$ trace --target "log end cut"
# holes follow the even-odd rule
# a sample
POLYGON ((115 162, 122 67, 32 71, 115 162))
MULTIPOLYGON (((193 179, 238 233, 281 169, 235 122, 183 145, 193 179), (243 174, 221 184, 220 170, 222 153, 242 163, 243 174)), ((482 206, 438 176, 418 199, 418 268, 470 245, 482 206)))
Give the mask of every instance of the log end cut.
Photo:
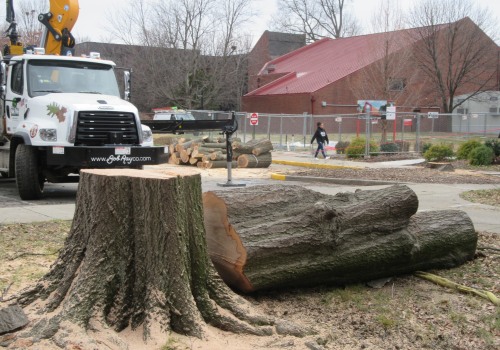
POLYGON ((244 292, 250 292, 254 289, 242 271, 246 263, 247 253, 243 245, 240 238, 228 220, 227 209, 226 203, 212 192, 203 193, 204 221, 205 229, 207 237, 207 244, 210 257, 216 269, 222 278, 228 285, 244 292))

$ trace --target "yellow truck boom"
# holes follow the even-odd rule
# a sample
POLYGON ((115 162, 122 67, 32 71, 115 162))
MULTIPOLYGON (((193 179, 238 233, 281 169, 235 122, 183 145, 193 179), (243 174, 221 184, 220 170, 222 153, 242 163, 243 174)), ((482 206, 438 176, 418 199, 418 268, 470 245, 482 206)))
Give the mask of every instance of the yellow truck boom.
POLYGON ((72 36, 71 31, 78 17, 79 11, 79 5, 78 0, 50 0, 50 8, 48 13, 39 15, 38 19, 45 27, 41 40, 41 47, 45 47, 45 54, 65 54, 65 48, 73 48, 75 43, 74 37, 72 36))
MULTIPOLYGON (((75 40, 71 33, 73 27, 78 18, 79 10, 79 5, 78 0, 49 0, 50 8, 48 13, 38 15, 38 20, 45 26, 41 39, 40 46, 44 48, 46 54, 66 55, 68 50, 74 48, 75 40)), ((7 31, 10 42, 8 46, 8 50, 3 54, 16 55, 22 54, 24 47, 18 40, 19 36, 17 30, 17 24, 15 18, 15 13, 13 5, 13 0, 6 0, 7 10, 7 21, 10 25, 7 31)))

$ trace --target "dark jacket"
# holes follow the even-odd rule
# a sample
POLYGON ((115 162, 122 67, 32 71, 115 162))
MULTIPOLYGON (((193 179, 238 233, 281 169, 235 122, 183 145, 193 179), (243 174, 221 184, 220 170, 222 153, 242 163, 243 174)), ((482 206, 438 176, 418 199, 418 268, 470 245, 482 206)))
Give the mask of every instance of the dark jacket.
POLYGON ((318 143, 329 143, 328 136, 324 128, 318 127, 313 136, 311 140, 311 144, 313 143, 315 139, 316 139, 318 143))

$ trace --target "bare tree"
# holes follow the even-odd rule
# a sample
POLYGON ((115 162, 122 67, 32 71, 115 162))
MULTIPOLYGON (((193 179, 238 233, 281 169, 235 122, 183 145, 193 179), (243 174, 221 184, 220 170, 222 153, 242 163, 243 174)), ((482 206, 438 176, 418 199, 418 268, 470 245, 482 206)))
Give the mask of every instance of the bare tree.
POLYGON ((491 18, 486 10, 481 8, 469 0, 444 0, 440 1, 426 0, 419 3, 410 11, 409 25, 417 29, 410 32, 421 42, 414 56, 421 72, 428 77, 435 95, 439 96, 439 103, 445 113, 450 113, 468 99, 474 97, 482 91, 495 89, 498 59, 498 46, 482 31, 489 29, 491 18), (468 98, 456 102, 455 97, 460 94, 468 94, 468 98))
MULTIPOLYGON (((26 45, 38 46, 40 43, 41 35, 44 27, 38 20, 38 16, 40 13, 44 13, 48 11, 48 3, 36 0, 21 0, 14 3, 15 18, 17 25, 17 31, 19 35, 19 41, 26 45)), ((9 23, 5 22, 4 23, 2 32, 6 32, 9 23)), ((2 44, 7 44, 7 39, 2 40, 2 44)))
POLYGON ((300 34, 305 34, 307 42, 312 42, 325 37, 331 37, 336 38, 353 36, 360 32, 360 28, 355 17, 347 11, 350 0, 279 0, 279 10, 274 17, 275 29, 286 32, 300 34))
POLYGON ((241 31, 242 24, 251 15, 250 2, 242 0, 183 0, 179 1, 165 0, 156 2, 153 7, 149 2, 143 0, 138 2, 131 2, 112 18, 111 22, 115 25, 113 31, 119 39, 127 43, 147 46, 148 50, 143 50, 140 57, 141 63, 141 76, 136 78, 136 84, 142 85, 141 93, 145 94, 150 107, 172 104, 186 108, 232 109, 238 106, 240 96, 235 96, 234 91, 243 92, 245 81, 243 60, 249 49, 248 41, 241 31), (128 18, 124 23, 120 18, 128 18))
MULTIPOLYGON (((398 106, 408 106, 415 105, 421 96, 418 86, 418 71, 413 68, 412 53, 409 49, 402 30, 404 25, 401 8, 394 1, 386 0, 381 3, 379 12, 372 17, 371 23, 373 31, 381 34, 372 35, 373 39, 370 50, 380 59, 365 68, 349 79, 352 92, 361 100, 367 99, 392 101, 398 106), (412 93, 408 94, 408 86, 411 86, 412 93)), ((382 130, 381 143, 387 142, 387 120, 383 119, 379 124, 382 130)))

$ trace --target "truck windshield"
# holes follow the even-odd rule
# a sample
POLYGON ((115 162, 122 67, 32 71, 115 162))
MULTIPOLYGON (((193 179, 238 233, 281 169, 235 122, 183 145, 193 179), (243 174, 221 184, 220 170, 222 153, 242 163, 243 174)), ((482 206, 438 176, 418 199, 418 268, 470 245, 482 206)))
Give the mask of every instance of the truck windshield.
POLYGON ((98 63, 86 62, 55 60, 30 60, 27 68, 28 84, 28 93, 30 97, 34 97, 44 95, 51 93, 90 93, 120 96, 119 90, 114 72, 112 66, 98 63))

